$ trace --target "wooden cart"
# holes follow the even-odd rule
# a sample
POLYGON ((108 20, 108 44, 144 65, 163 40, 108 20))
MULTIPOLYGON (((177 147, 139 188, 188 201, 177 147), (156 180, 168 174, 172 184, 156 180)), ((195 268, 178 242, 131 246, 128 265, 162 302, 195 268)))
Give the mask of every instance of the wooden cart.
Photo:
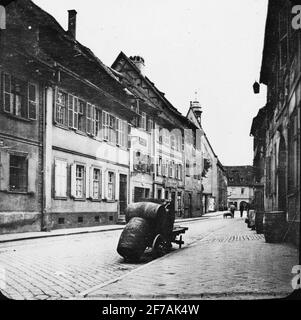
POLYGON ((127 224, 122 233, 117 248, 117 252, 127 260, 138 261, 146 249, 151 249, 152 255, 155 258, 163 256, 172 249, 172 243, 178 244, 180 249, 184 243, 182 235, 188 230, 188 227, 184 227, 174 224, 175 217, 174 208, 171 202, 154 199, 148 199, 148 201, 143 201, 138 203, 134 203, 127 207, 126 216, 126 220, 127 224), (138 229, 135 228, 139 225, 138 229))
POLYGON ((174 226, 169 239, 165 239, 161 234, 157 234, 154 238, 150 246, 149 242, 149 247, 153 248, 152 249, 152 254, 154 258, 156 258, 164 255, 169 252, 172 247, 172 243, 175 243, 179 245, 180 249, 184 243, 182 236, 188 229, 188 227, 174 226))

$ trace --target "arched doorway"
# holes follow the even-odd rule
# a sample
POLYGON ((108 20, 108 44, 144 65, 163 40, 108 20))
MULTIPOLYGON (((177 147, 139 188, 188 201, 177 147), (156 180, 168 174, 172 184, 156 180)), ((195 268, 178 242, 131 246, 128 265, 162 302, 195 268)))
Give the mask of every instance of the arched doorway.
POLYGON ((277 172, 278 178, 278 209, 281 210, 285 211, 286 209, 287 187, 287 175, 286 171, 287 167, 287 153, 285 140, 282 134, 280 136, 279 150, 278 157, 278 168, 277 172))

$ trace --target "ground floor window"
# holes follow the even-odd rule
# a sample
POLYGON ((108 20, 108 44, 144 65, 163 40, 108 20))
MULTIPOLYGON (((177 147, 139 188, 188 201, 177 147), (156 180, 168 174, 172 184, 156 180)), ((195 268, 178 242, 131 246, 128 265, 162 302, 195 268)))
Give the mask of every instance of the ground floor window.
POLYGON ((115 196, 115 173, 110 171, 108 173, 108 200, 114 200, 115 196))
POLYGON ((84 196, 84 187, 85 177, 84 179, 85 167, 82 165, 76 165, 76 197, 79 198, 83 198, 84 196))
POLYGON ((162 189, 158 189, 157 192, 157 199, 162 199, 162 189))
POLYGON ((169 192, 167 189, 165 192, 165 200, 168 200, 169 198, 169 192))
POLYGON ((143 188, 135 187, 134 190, 134 202, 138 202, 142 200, 142 199, 146 199, 150 198, 150 189, 148 188, 143 188))
POLYGON ((92 168, 92 198, 95 199, 100 199, 101 197, 101 170, 97 168, 92 168))
POLYGON ((13 155, 11 153, 9 163, 9 190, 12 191, 27 192, 27 188, 28 180, 27 182, 28 172, 28 166, 27 157, 25 156, 13 155))

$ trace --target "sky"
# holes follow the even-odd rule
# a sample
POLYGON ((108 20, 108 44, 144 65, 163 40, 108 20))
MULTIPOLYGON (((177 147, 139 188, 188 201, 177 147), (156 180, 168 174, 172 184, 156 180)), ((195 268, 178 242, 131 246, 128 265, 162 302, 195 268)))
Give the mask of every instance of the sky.
POLYGON ((139 55, 145 59, 145 74, 177 109, 186 117, 190 101, 197 98, 203 108, 202 125, 215 152, 223 165, 251 165, 253 160, 253 139, 250 135, 251 124, 259 109, 266 104, 266 88, 262 84, 260 94, 255 95, 252 88, 254 81, 259 81, 267 7, 267 0, 146 0, 33 0, 36 4, 56 18, 63 28, 67 30, 68 18, 68 10, 73 9, 77 10, 77 40, 92 50, 106 65, 111 66, 121 50, 128 56, 139 55))

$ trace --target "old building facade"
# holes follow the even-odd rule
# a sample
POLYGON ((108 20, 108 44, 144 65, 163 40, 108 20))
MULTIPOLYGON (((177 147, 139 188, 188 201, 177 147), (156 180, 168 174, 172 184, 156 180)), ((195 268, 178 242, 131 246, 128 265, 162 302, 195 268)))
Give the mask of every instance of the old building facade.
POLYGON ((190 217, 201 214, 200 200, 201 196, 201 183, 196 171, 201 169, 200 142, 200 135, 197 127, 174 108, 161 91, 157 89, 153 82, 148 79, 144 72, 145 63, 143 58, 139 56, 127 57, 122 51, 112 65, 112 69, 123 84, 132 95, 133 108, 138 114, 136 121, 138 128, 132 129, 131 133, 133 165, 133 169, 131 173, 131 201, 138 201, 144 198, 153 198, 174 201, 177 216, 190 217))
MULTIPOLYGON (((174 201, 177 217, 195 217, 209 211, 203 204, 204 135, 199 124, 180 113, 144 74, 143 70, 144 60, 140 56, 128 57, 121 52, 111 67, 106 66, 87 48, 76 40, 76 10, 68 10, 68 30, 64 30, 53 17, 29 0, 17 0, 6 6, 7 25, 1 32, 0 70, 1 74, 0 123, 0 233, 47 230, 74 227, 94 226, 124 221, 124 210, 129 203, 151 198, 174 201)), ((211 211, 216 210, 218 170, 214 169, 214 186, 210 194, 215 198, 211 211)), ((211 163, 218 163, 215 154, 211 163)), ((208 147, 209 153, 214 151, 208 147)))
POLYGON ((196 98, 195 101, 191 101, 187 117, 190 120, 199 128, 201 145, 200 147, 201 153, 200 157, 202 162, 201 181, 202 179, 202 197, 201 204, 203 213, 219 210, 224 210, 227 205, 227 179, 222 165, 214 151, 205 132, 202 127, 202 115, 203 111, 199 102, 196 98))
POLYGON ((266 24, 264 47, 260 78, 260 82, 267 86, 267 105, 260 109, 252 124, 251 133, 254 137, 254 162, 257 169, 257 179, 261 184, 260 205, 266 213, 274 211, 282 211, 286 213, 287 221, 285 239, 298 244, 300 235, 300 125, 301 77, 301 31, 294 26, 293 22, 294 16, 293 11, 294 1, 282 0, 277 2, 269 1, 268 12, 266 24))
MULTIPOLYGON (((6 26, 0 30, 0 86, 1 90, 0 99, 0 233, 6 233, 15 230, 20 232, 41 229, 44 188, 42 182, 42 173, 43 141, 42 130, 44 111, 42 107, 43 103, 43 85, 38 70, 40 64, 35 61, 28 61, 29 49, 23 49, 24 42, 16 43, 16 33, 21 32, 13 23, 14 13, 6 9, 6 26)), ((30 50, 35 50, 34 45, 30 50)))

